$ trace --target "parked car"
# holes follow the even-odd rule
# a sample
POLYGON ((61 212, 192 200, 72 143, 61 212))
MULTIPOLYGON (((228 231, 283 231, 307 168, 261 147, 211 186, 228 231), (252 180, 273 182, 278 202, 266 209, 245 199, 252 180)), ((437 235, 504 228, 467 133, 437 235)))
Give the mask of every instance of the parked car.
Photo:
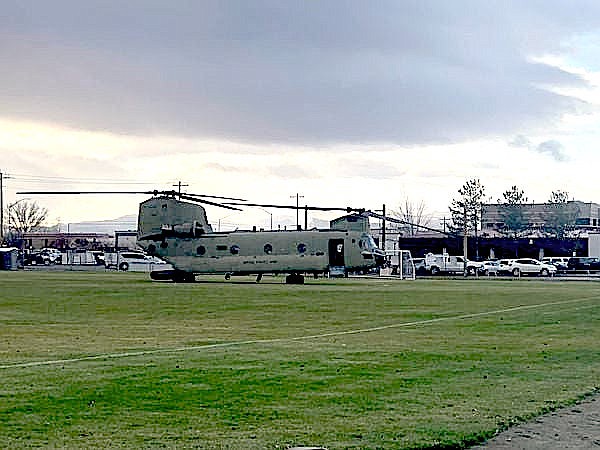
POLYGON ((105 265, 105 259, 104 252, 102 251, 91 251, 92 254, 94 258, 96 265, 105 265))
POLYGON ((568 257, 546 257, 541 260, 541 262, 548 264, 554 265, 557 269, 558 272, 566 272, 568 269, 568 262, 570 258, 568 257))
POLYGON ((61 264, 62 262, 62 254, 60 250, 53 248, 43 248, 40 252, 40 253, 43 257, 47 256, 47 260, 48 258, 50 264, 61 264))
POLYGON ((47 255, 41 254, 41 252, 28 252, 23 255, 23 265, 51 265, 50 257, 47 255))
POLYGON ((482 273, 482 269, 484 264, 484 261, 477 261, 467 260, 466 271, 467 269, 467 274, 471 275, 475 275, 479 273, 482 273))
POLYGON ((498 261, 494 260, 489 260, 491 261, 484 261, 478 269, 478 273, 482 275, 498 275, 499 270, 500 268, 500 264, 498 261))
POLYGON ((568 270, 581 271, 587 271, 585 272, 594 271, 600 271, 600 258, 596 257, 571 257, 568 261, 568 270))
POLYGON ((512 273, 512 271, 511 264, 513 260, 511 259, 502 259, 498 261, 498 265, 497 274, 500 275, 508 275, 512 273))
POLYGON ((555 266, 548 264, 543 263, 535 259, 526 258, 522 258, 513 260, 510 264, 511 272, 514 276, 527 275, 536 275, 547 276, 556 274, 557 270, 555 266))

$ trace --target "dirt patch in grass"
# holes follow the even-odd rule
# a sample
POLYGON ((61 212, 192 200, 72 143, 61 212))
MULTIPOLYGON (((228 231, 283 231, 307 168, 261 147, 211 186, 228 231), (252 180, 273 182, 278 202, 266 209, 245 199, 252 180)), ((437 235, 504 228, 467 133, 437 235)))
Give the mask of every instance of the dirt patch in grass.
POLYGON ((600 393, 596 395, 570 407, 555 411, 539 417, 529 422, 509 428, 483 444, 472 448, 482 450, 511 449, 529 450, 548 449, 600 449, 600 393))

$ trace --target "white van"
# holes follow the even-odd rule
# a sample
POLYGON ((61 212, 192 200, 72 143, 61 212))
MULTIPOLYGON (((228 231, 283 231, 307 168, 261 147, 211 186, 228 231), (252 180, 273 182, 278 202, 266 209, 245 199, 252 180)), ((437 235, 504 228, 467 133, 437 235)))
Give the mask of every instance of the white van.
POLYGON ((170 266, 169 264, 157 257, 147 255, 141 252, 129 251, 131 252, 123 251, 125 252, 111 253, 105 253, 104 258, 104 263, 106 268, 117 268, 122 271, 138 271, 149 272, 155 270, 168 270, 170 266))

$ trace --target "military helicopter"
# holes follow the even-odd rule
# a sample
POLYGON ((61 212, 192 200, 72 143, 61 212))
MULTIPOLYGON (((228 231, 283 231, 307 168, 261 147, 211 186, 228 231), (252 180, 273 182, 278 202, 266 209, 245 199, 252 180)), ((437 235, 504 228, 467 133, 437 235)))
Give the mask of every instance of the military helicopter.
POLYGON ((152 197, 139 204, 137 244, 149 254, 159 257, 172 265, 174 270, 150 272, 153 280, 171 280, 177 282, 193 282, 198 274, 224 274, 226 281, 235 275, 256 275, 259 283, 264 274, 286 274, 285 280, 286 284, 303 284, 305 274, 347 275, 351 271, 363 272, 384 264, 384 252, 377 247, 369 228, 369 216, 364 209, 315 207, 306 206, 301 209, 324 211, 344 211, 346 215, 331 221, 329 229, 249 231, 241 230, 216 233, 208 222, 204 204, 235 210, 242 210, 237 206, 298 209, 298 206, 272 205, 249 203, 243 199, 167 191, 85 191, 79 192, 57 191, 41 191, 17 192, 24 195, 123 194, 146 194, 152 197), (228 200, 220 203, 212 199, 228 200))

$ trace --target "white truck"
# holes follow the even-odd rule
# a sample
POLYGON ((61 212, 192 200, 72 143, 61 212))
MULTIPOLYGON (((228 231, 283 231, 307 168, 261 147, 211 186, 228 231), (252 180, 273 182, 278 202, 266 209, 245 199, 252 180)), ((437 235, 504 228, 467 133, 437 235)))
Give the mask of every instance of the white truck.
POLYGON ((436 275, 444 273, 459 273, 463 274, 466 267, 467 273, 473 273, 477 270, 476 263, 465 259, 463 256, 451 256, 446 253, 442 254, 437 254, 429 253, 425 255, 425 270, 432 275, 436 275))

